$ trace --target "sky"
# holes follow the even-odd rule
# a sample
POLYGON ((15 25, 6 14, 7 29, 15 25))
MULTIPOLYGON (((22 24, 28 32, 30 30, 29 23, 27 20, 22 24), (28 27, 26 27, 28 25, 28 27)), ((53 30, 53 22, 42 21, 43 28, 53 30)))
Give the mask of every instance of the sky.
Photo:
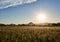
POLYGON ((42 21, 49 23, 53 23, 60 22, 60 0, 0 0, 0 23, 8 24, 13 23, 18 24, 22 24, 31 22, 36 23, 40 23, 42 22, 37 19, 37 15, 39 15, 43 13, 45 14, 46 18, 46 19, 42 21))

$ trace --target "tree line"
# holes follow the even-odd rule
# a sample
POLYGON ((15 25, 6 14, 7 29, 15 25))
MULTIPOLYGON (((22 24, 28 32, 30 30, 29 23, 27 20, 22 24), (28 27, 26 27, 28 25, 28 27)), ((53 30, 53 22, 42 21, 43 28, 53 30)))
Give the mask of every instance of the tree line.
POLYGON ((39 25, 32 23, 34 22, 30 22, 27 24, 16 24, 18 25, 14 24, 4 24, 0 23, 0 26, 60 26, 60 23, 43 23, 43 25, 41 24, 37 24, 39 25))

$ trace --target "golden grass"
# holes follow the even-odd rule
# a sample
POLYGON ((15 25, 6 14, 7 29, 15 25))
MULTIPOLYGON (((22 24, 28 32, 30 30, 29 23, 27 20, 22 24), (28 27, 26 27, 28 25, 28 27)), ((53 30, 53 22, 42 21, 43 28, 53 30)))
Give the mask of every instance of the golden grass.
POLYGON ((45 27, 31 26, 0 26, 0 42, 60 42, 60 27, 45 27))

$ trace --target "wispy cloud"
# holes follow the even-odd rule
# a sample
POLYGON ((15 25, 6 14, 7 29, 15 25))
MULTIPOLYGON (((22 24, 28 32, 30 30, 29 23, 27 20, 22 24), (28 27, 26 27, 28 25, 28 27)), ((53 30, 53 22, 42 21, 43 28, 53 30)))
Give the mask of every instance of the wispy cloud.
POLYGON ((28 3, 32 3, 38 1, 36 0, 0 0, 0 9, 8 8, 8 7, 20 5, 28 3))

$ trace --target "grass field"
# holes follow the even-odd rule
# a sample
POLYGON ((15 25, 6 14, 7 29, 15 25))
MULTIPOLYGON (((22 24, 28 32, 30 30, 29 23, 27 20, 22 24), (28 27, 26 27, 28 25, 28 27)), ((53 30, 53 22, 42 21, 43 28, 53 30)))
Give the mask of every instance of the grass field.
POLYGON ((31 26, 0 26, 0 42, 60 42, 60 27, 45 27, 31 26))

